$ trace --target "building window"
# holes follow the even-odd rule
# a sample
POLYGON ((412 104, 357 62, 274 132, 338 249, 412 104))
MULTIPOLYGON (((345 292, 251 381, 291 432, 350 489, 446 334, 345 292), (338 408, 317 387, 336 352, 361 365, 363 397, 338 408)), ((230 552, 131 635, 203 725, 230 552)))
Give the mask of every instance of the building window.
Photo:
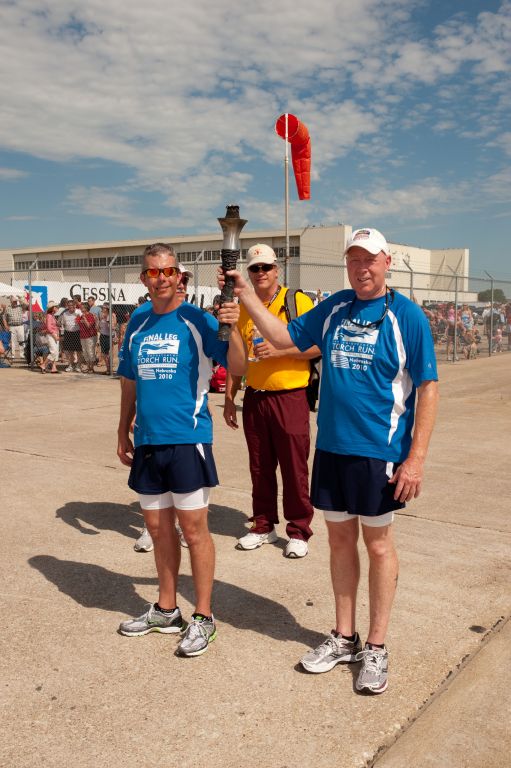
POLYGON ((133 255, 125 255, 120 257, 115 261, 114 266, 133 265, 140 265, 142 258, 140 254, 135 254, 133 255))
MULTIPOLYGON (((289 249, 290 258, 298 258, 300 255, 300 246, 290 246, 289 249)), ((278 259, 285 259, 286 255, 286 247, 275 247, 274 250, 278 259)))
POLYGON ((93 267, 102 267, 107 266, 107 258, 105 257, 94 257, 90 260, 92 268, 93 267))
POLYGON ((192 251, 190 252, 181 252, 176 254, 178 261, 187 262, 196 261, 199 256, 201 252, 199 251, 192 251))
POLYGON ((18 262, 15 262, 14 269, 15 267, 15 271, 24 271, 29 270, 30 267, 32 262, 30 261, 22 261, 18 262))
POLYGON ((89 258, 74 258, 72 259, 65 259, 63 262, 63 268, 67 269, 70 268, 88 268, 89 264, 89 258))
POLYGON ((37 269, 54 269, 61 268, 62 264, 60 259, 54 259, 52 260, 43 260, 37 263, 37 269))

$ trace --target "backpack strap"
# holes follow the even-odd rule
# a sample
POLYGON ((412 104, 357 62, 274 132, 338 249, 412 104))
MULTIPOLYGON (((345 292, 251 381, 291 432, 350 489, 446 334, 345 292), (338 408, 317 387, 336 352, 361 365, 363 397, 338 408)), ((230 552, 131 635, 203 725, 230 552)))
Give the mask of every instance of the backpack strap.
POLYGON ((288 288, 284 297, 284 305, 287 321, 288 323, 295 319, 298 315, 297 305, 296 300, 296 293, 303 293, 302 289, 292 289, 288 288))

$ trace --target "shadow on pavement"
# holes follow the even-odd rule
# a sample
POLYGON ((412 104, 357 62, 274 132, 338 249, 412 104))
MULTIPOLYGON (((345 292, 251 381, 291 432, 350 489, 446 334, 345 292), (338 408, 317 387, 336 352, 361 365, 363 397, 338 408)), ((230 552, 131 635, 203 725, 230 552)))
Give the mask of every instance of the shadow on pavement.
POLYGON ((61 560, 52 556, 44 555, 33 556, 28 561, 29 565, 39 571, 46 579, 57 587, 59 591, 69 596, 78 603, 87 608, 96 608, 123 613, 130 615, 139 615, 147 609, 147 602, 136 593, 135 584, 145 584, 157 585, 157 578, 137 577, 119 574, 94 564, 72 561, 61 560))
POLYGON ((143 517, 138 502, 134 502, 129 505, 106 502, 89 502, 73 501, 56 510, 56 516, 82 533, 88 535, 97 535, 102 530, 111 530, 132 538, 138 538, 143 527, 143 517))
POLYGON ((228 536, 232 537, 236 539, 244 535, 247 531, 246 524, 249 516, 237 509, 219 505, 211 504, 209 510, 208 523, 210 531, 213 534, 228 536))
MULTIPOLYGON (((129 505, 117 504, 109 502, 90 502, 74 501, 68 503, 56 511, 56 516, 85 535, 97 535, 103 530, 110 530, 132 538, 138 538, 143 527, 143 516, 137 501, 129 505)), ((219 505, 211 504, 209 512, 208 520, 211 533, 237 538, 243 535, 246 531, 247 516, 239 510, 219 505)))
MULTIPOLYGON (((86 608, 97 608, 133 616, 141 615, 147 608, 147 602, 136 593, 135 584, 157 585, 157 578, 135 577, 116 573, 95 564, 61 560, 52 556, 40 555, 28 559, 29 565, 37 570, 61 591, 86 608)), ((301 626, 286 607, 277 602, 229 583, 215 580, 213 594, 215 615, 218 620, 241 630, 251 630, 281 641, 296 641, 313 648, 324 639, 324 635, 301 626)), ((179 593, 193 604, 194 600, 192 576, 181 575, 179 579, 179 593)))

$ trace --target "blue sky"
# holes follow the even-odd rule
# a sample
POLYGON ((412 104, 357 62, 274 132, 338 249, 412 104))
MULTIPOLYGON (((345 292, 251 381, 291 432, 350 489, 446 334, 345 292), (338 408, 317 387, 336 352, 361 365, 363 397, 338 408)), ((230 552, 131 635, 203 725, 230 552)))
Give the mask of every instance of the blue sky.
POLYGON ((273 131, 274 120, 286 110, 295 114, 310 128, 313 155, 312 200, 299 203, 292 178, 290 225, 346 223, 380 228, 391 241, 426 247, 469 247, 472 275, 488 272, 511 280, 511 2, 383 0, 254 0, 250 3, 152 0, 148 5, 128 0, 25 0, 1 1, 0 43, 2 55, 0 142, 0 248, 92 241, 159 237, 215 231, 227 203, 238 202, 249 229, 283 227, 283 142, 273 131))

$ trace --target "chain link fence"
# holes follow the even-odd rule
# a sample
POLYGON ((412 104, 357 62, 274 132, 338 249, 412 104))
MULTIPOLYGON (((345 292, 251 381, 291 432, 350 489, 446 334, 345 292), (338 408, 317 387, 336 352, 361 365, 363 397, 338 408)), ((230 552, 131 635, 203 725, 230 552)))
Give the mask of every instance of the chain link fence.
MULTIPOLYGON (((61 269, 38 269, 36 262, 31 269, 0 272, 0 337, 4 350, 3 355, 9 364, 34 366, 45 351, 41 329, 48 303, 52 301, 59 305, 58 315, 65 310, 67 300, 77 297, 83 302, 93 299, 95 308, 105 306, 108 316, 108 355, 102 355, 98 345, 97 359, 100 367, 114 374, 117 364, 118 351, 131 313, 147 297, 145 288, 139 280, 140 264, 117 266, 114 257, 108 266, 61 269), (9 322, 10 295, 18 292, 23 310, 23 344, 16 344, 9 322)), ((415 271, 410 266, 405 270, 391 270, 386 277, 388 286, 410 298, 422 307, 429 321, 439 360, 455 361, 511 351, 511 281, 498 280, 489 275, 485 277, 462 276, 455 273, 430 273, 415 271)), ((303 289, 315 303, 341 289, 349 287, 346 266, 323 262, 305 262, 298 258, 290 258, 288 262, 279 261, 282 280, 291 287, 303 289)), ((218 258, 205 260, 203 254, 197 254, 196 261, 185 261, 186 269, 190 271, 187 300, 205 310, 211 307, 218 293, 217 282, 218 258)), ((60 364, 67 359, 61 334, 60 364)))

